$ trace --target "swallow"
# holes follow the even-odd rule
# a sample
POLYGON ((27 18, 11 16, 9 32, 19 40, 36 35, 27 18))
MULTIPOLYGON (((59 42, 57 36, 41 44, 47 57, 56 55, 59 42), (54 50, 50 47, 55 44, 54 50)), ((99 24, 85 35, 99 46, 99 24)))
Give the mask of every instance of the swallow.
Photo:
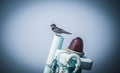
POLYGON ((54 24, 49 25, 51 26, 51 30, 57 34, 55 35, 60 35, 61 33, 68 34, 73 34, 71 33, 66 31, 58 27, 54 24))

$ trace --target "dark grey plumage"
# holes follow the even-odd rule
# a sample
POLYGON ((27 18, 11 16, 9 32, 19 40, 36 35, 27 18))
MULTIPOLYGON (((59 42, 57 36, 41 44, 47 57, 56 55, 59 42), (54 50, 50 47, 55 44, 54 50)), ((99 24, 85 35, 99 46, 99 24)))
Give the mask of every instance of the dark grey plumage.
POLYGON ((50 25, 53 32, 55 32, 57 34, 62 34, 60 33, 69 34, 73 34, 71 33, 66 31, 60 28, 58 28, 55 24, 51 24, 53 25, 50 25))

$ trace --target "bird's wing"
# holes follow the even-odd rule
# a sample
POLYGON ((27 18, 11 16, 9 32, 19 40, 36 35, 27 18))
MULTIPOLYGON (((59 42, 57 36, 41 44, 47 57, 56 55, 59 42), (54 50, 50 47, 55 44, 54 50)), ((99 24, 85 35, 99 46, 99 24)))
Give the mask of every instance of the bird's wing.
POLYGON ((59 29, 61 33, 71 34, 73 34, 62 29, 59 29))
POLYGON ((61 30, 63 29, 61 29, 57 27, 56 27, 52 30, 56 33, 61 33, 61 30))
POLYGON ((56 33, 61 33, 72 34, 60 28, 57 27, 52 30, 56 33))

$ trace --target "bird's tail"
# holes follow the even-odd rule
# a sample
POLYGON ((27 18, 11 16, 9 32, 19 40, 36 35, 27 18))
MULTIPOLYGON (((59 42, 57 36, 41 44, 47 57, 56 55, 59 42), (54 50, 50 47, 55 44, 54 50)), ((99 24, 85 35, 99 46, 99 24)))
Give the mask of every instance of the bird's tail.
POLYGON ((66 32, 63 33, 68 34, 72 34, 72 33, 64 31, 66 32))

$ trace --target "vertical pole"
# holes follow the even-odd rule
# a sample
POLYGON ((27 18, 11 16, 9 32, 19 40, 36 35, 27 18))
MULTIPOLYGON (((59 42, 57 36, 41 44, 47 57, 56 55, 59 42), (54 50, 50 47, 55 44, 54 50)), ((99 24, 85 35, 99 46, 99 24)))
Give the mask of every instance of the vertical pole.
MULTIPOLYGON (((51 65, 55 55, 55 53, 57 49, 61 49, 62 47, 63 42, 64 38, 62 36, 54 35, 53 41, 49 52, 48 58, 46 63, 47 65, 51 65)), ((49 67, 45 66, 44 73, 51 73, 51 69, 49 67)))

